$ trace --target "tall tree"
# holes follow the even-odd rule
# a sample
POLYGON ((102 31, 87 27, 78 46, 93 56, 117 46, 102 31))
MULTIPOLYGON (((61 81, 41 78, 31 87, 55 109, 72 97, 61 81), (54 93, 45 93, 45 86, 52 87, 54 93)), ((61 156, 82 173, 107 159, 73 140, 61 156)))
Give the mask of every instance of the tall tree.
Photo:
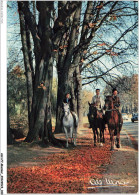
POLYGON ((47 141, 51 138, 48 136, 52 134, 47 131, 52 131, 51 122, 51 106, 50 97, 52 86, 53 65, 52 52, 53 45, 51 41, 52 33, 50 25, 51 19, 51 13, 53 9, 53 2, 37 2, 37 9, 39 13, 39 21, 37 26, 35 18, 31 11, 29 6, 29 2, 18 2, 18 6, 20 18, 20 26, 22 39, 23 51, 25 66, 25 68, 27 63, 29 68, 26 68, 26 72, 27 78, 31 79, 27 86, 33 90, 28 92, 32 95, 32 102, 31 106, 30 119, 29 132, 27 136, 25 141, 30 142, 37 138, 41 135, 42 139, 47 141), (32 67, 29 58, 29 48, 27 36, 27 32, 28 28, 30 30, 33 40, 34 45, 35 65, 35 70, 32 75, 32 67))
MULTIPOLYGON (((58 86, 57 105, 56 123, 56 127, 55 132, 61 132, 62 130, 61 124, 62 110, 62 104, 64 97, 67 92, 72 92, 72 83, 70 82, 73 77, 69 78, 73 71, 74 67, 72 67, 72 63, 73 53, 74 52, 73 48, 75 47, 75 43, 77 36, 80 21, 81 3, 82 2, 75 2, 69 3, 69 2, 65 5, 67 6, 69 11, 67 12, 65 12, 65 16, 61 15, 63 16, 62 23, 63 25, 64 23, 65 22, 67 23, 67 25, 63 31, 62 40, 59 40, 59 53, 57 61, 58 81, 58 86), (67 16, 67 13, 71 13, 70 15, 68 14, 67 16), (66 18, 66 21, 63 20, 66 18), (64 38, 65 36, 65 40, 64 38)), ((61 5, 60 1, 58 7, 65 10, 65 6, 63 8, 63 4, 61 5)), ((76 112, 76 108, 74 108, 75 110, 76 112)), ((58 14, 61 14, 61 10, 60 13, 58 14)), ((74 96, 73 99, 75 99, 74 96)), ((75 106, 75 101, 74 104, 75 106)))
POLYGON ((14 138, 13 140, 12 134, 10 128, 10 122, 9 113, 8 104, 7 107, 7 144, 10 145, 14 143, 14 138))
POLYGON ((31 50, 30 52, 31 47, 30 38, 30 33, 27 25, 24 19, 24 15, 20 8, 20 6, 19 5, 19 10, 20 24, 20 28, 22 44, 23 47, 22 48, 24 59, 25 71, 26 79, 27 85, 26 83, 27 89, 28 105, 28 114, 29 128, 31 123, 30 119, 31 109, 32 104, 33 88, 33 80, 34 74, 32 62, 31 57, 32 59, 31 54, 31 50))

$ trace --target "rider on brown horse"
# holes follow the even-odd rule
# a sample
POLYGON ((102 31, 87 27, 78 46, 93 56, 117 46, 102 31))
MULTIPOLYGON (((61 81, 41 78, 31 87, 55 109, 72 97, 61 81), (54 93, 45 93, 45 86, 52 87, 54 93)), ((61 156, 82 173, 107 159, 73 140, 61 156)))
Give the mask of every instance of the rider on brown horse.
POLYGON ((120 148, 120 132, 122 128, 123 121, 122 116, 120 110, 120 100, 118 96, 117 97, 117 93, 118 93, 116 88, 115 87, 112 91, 112 95, 110 96, 106 96, 104 109, 106 110, 104 120, 105 120, 105 124, 107 124, 110 136, 111 146, 111 150, 115 149, 114 148, 114 136, 116 136, 116 142, 117 140, 116 147, 119 148, 120 148))
POLYGON ((113 88, 112 93, 112 98, 115 109, 117 109, 119 117, 119 124, 121 124, 122 118, 120 107, 120 98, 117 96, 118 92, 116 88, 113 88))
MULTIPOLYGON (((114 107, 117 111, 118 112, 119 120, 119 125, 123 124, 122 123, 122 116, 120 108, 120 99, 118 95, 117 97, 118 92, 116 88, 113 88, 112 91, 112 99, 114 107)), ((105 128, 108 128, 107 121, 105 117, 104 116, 105 122, 105 128)), ((105 111, 105 107, 104 105, 104 109, 105 111)))

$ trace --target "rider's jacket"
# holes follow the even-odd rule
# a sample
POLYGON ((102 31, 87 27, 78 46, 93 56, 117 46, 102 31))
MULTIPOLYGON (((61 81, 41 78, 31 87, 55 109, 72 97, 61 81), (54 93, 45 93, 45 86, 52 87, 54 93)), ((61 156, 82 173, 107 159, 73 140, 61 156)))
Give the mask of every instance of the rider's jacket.
POLYGON ((117 96, 112 95, 114 96, 112 96, 114 107, 115 107, 119 108, 120 106, 120 98, 117 96))
POLYGON ((99 96, 95 95, 94 97, 93 95, 92 102, 93 103, 95 103, 98 110, 102 109, 104 105, 104 101, 100 95, 99 96))

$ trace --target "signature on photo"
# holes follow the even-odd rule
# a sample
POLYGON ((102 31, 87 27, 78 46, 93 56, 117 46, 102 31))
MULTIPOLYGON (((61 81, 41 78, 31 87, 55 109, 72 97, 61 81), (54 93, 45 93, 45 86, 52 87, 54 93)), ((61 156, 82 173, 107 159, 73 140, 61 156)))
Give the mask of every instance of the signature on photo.
POLYGON ((118 181, 115 181, 111 179, 105 178, 104 180, 92 179, 90 179, 89 183, 91 184, 90 188, 89 186, 88 189, 99 188, 116 187, 136 187, 134 186, 127 185, 130 183, 128 182, 122 181, 116 180, 118 181))

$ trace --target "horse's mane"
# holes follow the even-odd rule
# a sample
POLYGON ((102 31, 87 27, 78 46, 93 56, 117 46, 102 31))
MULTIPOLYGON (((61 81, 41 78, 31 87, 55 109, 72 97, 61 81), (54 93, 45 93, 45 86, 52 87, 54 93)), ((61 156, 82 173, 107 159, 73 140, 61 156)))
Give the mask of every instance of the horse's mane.
POLYGON ((106 99, 113 98, 111 97, 113 96, 110 95, 106 96, 106 99))
POLYGON ((108 97, 107 95, 105 101, 112 101, 112 96, 108 95, 108 97))

